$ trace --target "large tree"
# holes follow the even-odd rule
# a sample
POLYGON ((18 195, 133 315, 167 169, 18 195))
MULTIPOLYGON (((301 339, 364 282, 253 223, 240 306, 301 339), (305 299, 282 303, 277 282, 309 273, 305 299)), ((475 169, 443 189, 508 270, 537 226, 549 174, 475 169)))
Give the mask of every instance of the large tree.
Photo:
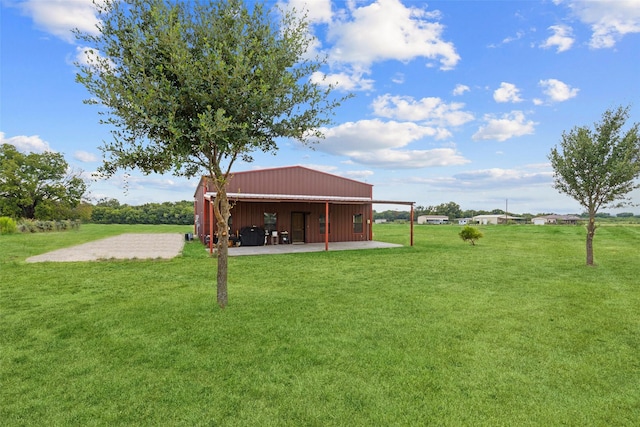
POLYGON ((217 300, 221 308, 227 305, 227 237, 230 208, 225 188, 236 160, 252 161, 251 152, 277 152, 276 138, 293 138, 305 144, 322 137, 320 129, 331 122, 329 116, 342 100, 330 97, 333 86, 320 86, 309 78, 324 64, 324 60, 307 56, 312 41, 306 19, 292 11, 272 10, 260 3, 237 0, 184 1, 176 0, 106 0, 97 4, 100 20, 98 36, 78 32, 78 37, 91 47, 86 64, 79 64, 77 80, 85 86, 93 98, 87 102, 99 103, 106 107, 104 122, 112 127, 113 140, 102 147, 105 157, 101 170, 108 176, 120 169, 138 169, 145 173, 168 173, 189 177, 205 173, 215 187, 214 213, 219 237, 218 241, 217 300))
POLYGON ((70 171, 68 164, 61 153, 50 152, 22 154, 11 144, 1 144, 0 149, 0 215, 9 216, 14 218, 61 219, 69 218, 72 210, 78 206, 86 190, 86 185, 79 173, 70 171))
POLYGON ((634 189, 640 187, 635 181, 640 175, 640 149, 639 124, 635 123, 624 133, 623 128, 629 117, 629 107, 619 107, 615 110, 607 110, 603 115, 601 121, 594 124, 593 129, 586 126, 574 127, 569 133, 563 132, 560 148, 554 147, 549 156, 554 172, 554 187, 562 193, 569 195, 581 204, 587 211, 589 216, 586 240, 586 265, 593 265, 593 239, 596 229, 595 218, 599 209, 604 206, 617 207, 630 203, 627 194, 634 189))

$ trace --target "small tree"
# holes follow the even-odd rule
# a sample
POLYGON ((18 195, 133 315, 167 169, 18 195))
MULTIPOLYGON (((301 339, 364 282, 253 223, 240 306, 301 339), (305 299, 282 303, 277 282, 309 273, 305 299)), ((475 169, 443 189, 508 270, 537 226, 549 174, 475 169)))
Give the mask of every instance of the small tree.
POLYGON ((97 3, 100 18, 99 35, 77 33, 78 37, 91 47, 88 64, 81 65, 77 80, 85 86, 93 98, 90 102, 103 104, 107 118, 104 122, 116 128, 111 132, 115 140, 102 147, 106 157, 101 171, 109 176, 119 169, 139 169, 145 173, 167 173, 189 177, 206 174, 217 192, 213 201, 215 221, 220 234, 218 241, 217 300, 221 308, 227 305, 228 222, 231 208, 227 197, 226 186, 236 160, 251 161, 253 151, 277 152, 276 138, 291 138, 307 143, 322 137, 321 127, 331 123, 328 116, 341 101, 328 99, 333 86, 323 87, 309 79, 325 61, 306 57, 308 48, 312 43, 305 18, 298 18, 294 12, 283 12, 277 17, 261 3, 238 0, 187 1, 183 0, 104 0, 97 3))
POLYGON ((476 241, 483 237, 483 233, 477 229, 470 226, 466 226, 460 231, 459 235, 463 241, 467 241, 471 243, 470 244, 475 246, 476 241))
POLYGON ((47 152, 22 154, 11 144, 1 144, 0 149, 0 214, 16 218, 43 219, 48 220, 69 218, 70 213, 80 202, 86 190, 86 185, 79 172, 70 172, 68 164, 61 153, 47 152))
POLYGON ((585 126, 575 127, 568 133, 563 132, 560 148, 554 147, 549 156, 554 172, 554 187, 560 192, 569 195, 581 204, 587 210, 588 216, 586 243, 586 265, 594 265, 593 248, 593 239, 596 229, 595 219, 599 209, 604 206, 620 207, 631 203, 625 196, 640 185, 633 183, 640 175, 640 152, 639 123, 633 124, 630 129, 623 133, 622 128, 629 117, 629 107, 620 107, 616 110, 608 110, 603 114, 601 122, 594 124, 593 130, 585 126))

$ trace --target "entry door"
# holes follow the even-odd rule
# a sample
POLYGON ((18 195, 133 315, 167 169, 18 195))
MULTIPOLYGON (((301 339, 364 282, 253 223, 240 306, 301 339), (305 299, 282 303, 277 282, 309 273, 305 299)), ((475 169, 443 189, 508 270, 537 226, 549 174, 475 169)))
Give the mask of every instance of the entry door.
POLYGON ((293 243, 305 243, 305 214, 301 212, 292 212, 291 217, 292 230, 291 241, 293 243))

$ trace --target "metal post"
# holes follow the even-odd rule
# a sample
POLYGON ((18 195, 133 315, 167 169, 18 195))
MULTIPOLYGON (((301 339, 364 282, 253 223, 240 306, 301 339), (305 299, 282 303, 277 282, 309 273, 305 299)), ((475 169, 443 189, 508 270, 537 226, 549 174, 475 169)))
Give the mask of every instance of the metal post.
POLYGON ((325 203, 325 251, 328 251, 329 231, 329 203, 327 200, 325 203))

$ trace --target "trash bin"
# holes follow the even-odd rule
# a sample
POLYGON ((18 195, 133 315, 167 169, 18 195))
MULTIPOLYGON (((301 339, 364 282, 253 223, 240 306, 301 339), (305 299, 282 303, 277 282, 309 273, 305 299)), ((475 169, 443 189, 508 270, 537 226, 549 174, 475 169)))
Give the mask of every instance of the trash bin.
POLYGON ((286 244, 290 243, 289 238, 288 232, 286 231, 282 231, 280 234, 281 242, 282 244, 286 244))

